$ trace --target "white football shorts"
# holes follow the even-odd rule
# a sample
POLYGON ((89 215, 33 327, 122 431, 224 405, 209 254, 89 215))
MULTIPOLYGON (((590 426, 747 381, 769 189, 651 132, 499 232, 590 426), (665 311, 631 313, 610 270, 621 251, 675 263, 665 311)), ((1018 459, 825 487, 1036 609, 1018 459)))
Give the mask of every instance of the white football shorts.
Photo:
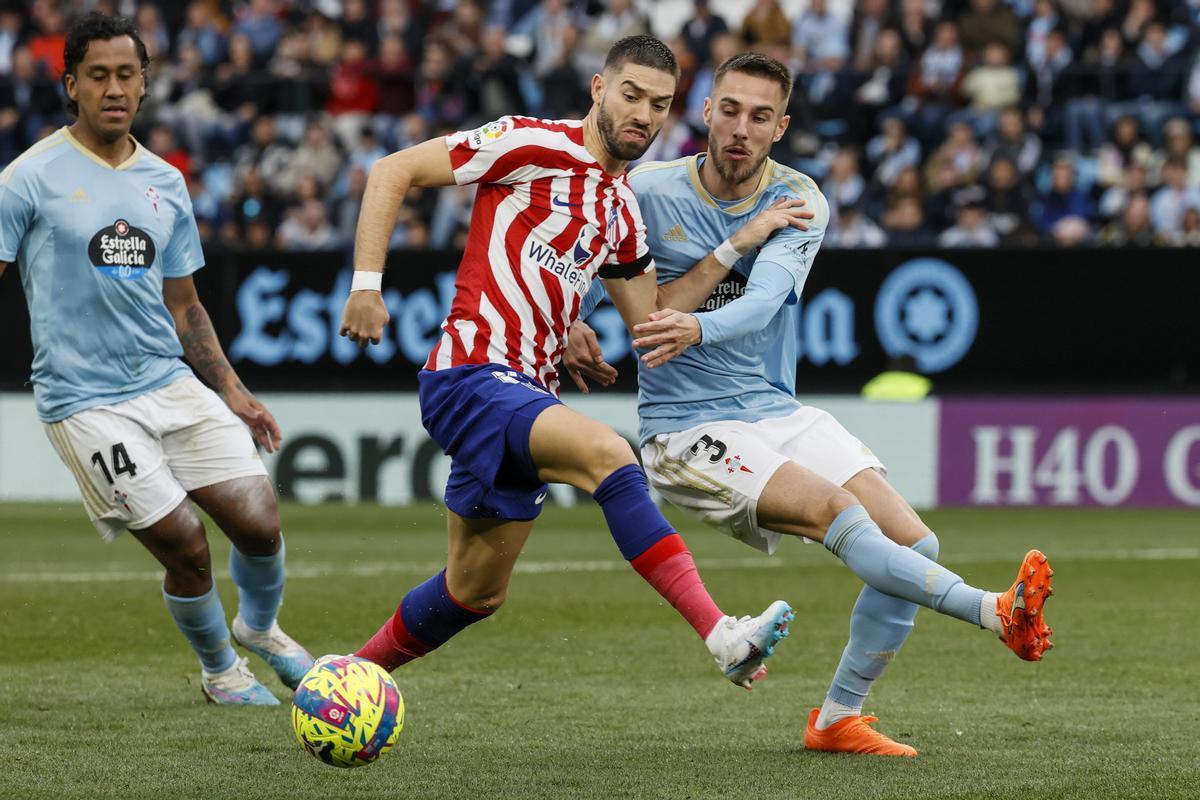
POLYGON ((886 475, 886 469, 874 453, 824 410, 805 406, 789 416, 764 419, 756 422, 722 421, 707 423, 676 433, 659 435, 642 447, 641 456, 650 484, 672 503, 693 514, 713 528, 769 554, 774 553, 782 534, 759 527, 757 517, 757 501, 770 478, 779 467, 790 460, 841 487, 863 469, 875 469, 886 475))
POLYGON ((86 409, 56 423, 44 423, 44 429, 63 462, 70 468, 80 489, 88 516, 104 539, 110 541, 128 529, 141 530, 162 519, 183 501, 188 491, 232 479, 268 474, 246 426, 216 394, 190 375, 148 393, 120 403, 86 409))

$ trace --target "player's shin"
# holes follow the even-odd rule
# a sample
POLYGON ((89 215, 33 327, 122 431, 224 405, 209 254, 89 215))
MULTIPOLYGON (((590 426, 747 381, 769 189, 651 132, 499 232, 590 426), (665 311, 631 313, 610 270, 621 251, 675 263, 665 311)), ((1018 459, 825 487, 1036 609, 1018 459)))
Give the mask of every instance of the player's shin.
POLYGON ((463 605, 449 593, 444 570, 413 589, 406 595, 394 614, 355 655, 370 660, 390 671, 405 663, 425 655, 443 644, 466 627, 491 615, 492 611, 472 609, 463 605))
POLYGON ((197 655, 205 671, 209 673, 220 673, 230 668, 237 659, 230 643, 230 637, 223 608, 215 586, 199 597, 178 597, 163 591, 164 600, 174 621, 197 655))
POLYGON ((841 512, 830 526, 823 544, 844 562, 868 585, 885 594, 910 601, 976 625, 981 625, 980 613, 984 592, 964 583, 962 578, 912 549, 897 544, 886 537, 860 504, 841 512))
POLYGON ((623 556, 640 575, 685 618, 702 639, 707 637, 724 615, 712 599, 701 580, 689 550, 650 498, 645 473, 635 463, 618 468, 599 485, 593 495, 604 513, 610 532, 623 556))
MULTIPOLYGON (((849 638, 816 723, 816 727, 822 730, 846 717, 860 716, 866 698, 873 684, 885 671, 911 633, 919 606, 909 601, 885 594, 869 586, 864 586, 851 614, 849 638)), ((910 548, 934 562, 938 556, 938 538, 931 533, 910 548)))
POLYGON ((238 614, 250 629, 257 631, 268 631, 275 621, 283 596, 285 577, 285 543, 280 532, 280 546, 275 554, 263 556, 253 556, 244 554, 235 547, 231 548, 229 563, 231 577, 239 592, 239 605, 238 614))

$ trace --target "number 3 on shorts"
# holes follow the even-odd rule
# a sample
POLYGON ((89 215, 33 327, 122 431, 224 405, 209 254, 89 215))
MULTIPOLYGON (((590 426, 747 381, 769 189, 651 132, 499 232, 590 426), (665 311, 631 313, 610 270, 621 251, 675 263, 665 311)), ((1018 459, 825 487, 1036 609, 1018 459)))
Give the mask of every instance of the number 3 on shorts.
POLYGON ((123 441, 112 445, 109 461, 112 465, 112 471, 108 466, 101 451, 94 452, 91 457, 91 464, 102 472, 109 485, 114 483, 114 475, 119 476, 127 474, 131 477, 136 477, 138 467, 130 460, 123 441))

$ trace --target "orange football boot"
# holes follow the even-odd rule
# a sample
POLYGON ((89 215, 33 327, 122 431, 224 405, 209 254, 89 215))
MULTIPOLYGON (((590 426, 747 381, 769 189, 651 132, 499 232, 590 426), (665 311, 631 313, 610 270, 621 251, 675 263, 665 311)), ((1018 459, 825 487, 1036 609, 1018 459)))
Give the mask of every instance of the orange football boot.
POLYGON ((872 728, 869 723, 876 722, 878 718, 871 716, 860 716, 844 718, 823 730, 817 730, 816 725, 820 709, 813 708, 810 713, 803 740, 806 749, 819 751, 871 755, 915 757, 919 752, 911 746, 897 742, 872 728))
POLYGON ((1016 579, 1011 588, 997 599, 997 614, 1003 628, 999 638, 1022 659, 1030 661, 1040 661, 1045 651, 1054 647, 1049 638, 1053 630, 1046 625, 1043 612, 1043 604, 1053 593, 1051 582, 1054 572, 1050 567, 1044 554, 1035 549, 1026 554, 1016 579))

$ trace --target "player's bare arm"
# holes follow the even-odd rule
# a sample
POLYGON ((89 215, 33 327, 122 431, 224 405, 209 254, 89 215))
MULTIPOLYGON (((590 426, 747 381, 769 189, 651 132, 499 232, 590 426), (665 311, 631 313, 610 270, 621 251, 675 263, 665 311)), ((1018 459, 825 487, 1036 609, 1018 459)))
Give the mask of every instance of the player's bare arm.
POLYGON ((174 320, 178 337, 188 361, 196 372, 207 381, 230 408, 249 427, 256 442, 273 453, 283 441, 280 426, 264 405, 253 396, 240 380, 224 353, 207 312, 199 300, 191 275, 185 277, 164 279, 163 286, 164 301, 174 320))
MULTIPOLYGON (((455 185, 448 148, 444 138, 438 137, 390 155, 377 162, 370 171, 356 230, 354 260, 355 272, 383 272, 390 238, 404 198, 411 187, 437 187, 455 185)), ((369 343, 378 344, 389 316, 379 291, 357 291, 353 288, 345 305, 340 334, 364 347, 369 343)), ((379 289, 378 284, 354 288, 379 289)))

